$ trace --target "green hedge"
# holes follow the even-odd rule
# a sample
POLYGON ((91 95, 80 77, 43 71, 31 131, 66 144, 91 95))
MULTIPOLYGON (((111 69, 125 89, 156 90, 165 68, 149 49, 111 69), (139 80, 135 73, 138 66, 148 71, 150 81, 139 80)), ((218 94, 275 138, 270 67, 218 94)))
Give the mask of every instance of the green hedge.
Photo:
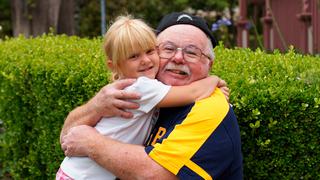
MULTIPOLYGON (((0 131, 0 165, 1 173, 9 172, 14 179, 53 179, 59 165, 64 157, 59 144, 59 135, 64 119, 70 110, 88 100, 100 88, 108 83, 109 74, 105 69, 104 58, 101 48, 101 39, 90 40, 73 37, 47 35, 29 40, 22 37, 0 41, 0 118, 3 122, 4 133, 0 131)), ((231 92, 231 100, 240 124, 243 148, 245 179, 320 179, 320 173, 320 118, 320 58, 298 55, 292 50, 285 54, 276 53, 266 54, 260 50, 252 51, 245 49, 225 49, 221 44, 216 50, 216 60, 212 73, 217 74, 228 82, 231 92)))
POLYGON ((26 39, 22 37, 15 39, 11 39, 0 43, 0 119, 4 120, 5 131, 4 135, 1 139, 1 149, 0 156, 3 166, 3 170, 8 171, 16 179, 53 179, 54 175, 63 159, 63 154, 60 148, 59 141, 59 134, 64 120, 68 112, 72 110, 75 106, 82 104, 97 92, 99 88, 108 83, 107 79, 108 75, 105 70, 104 62, 104 58, 101 52, 101 40, 98 39, 92 40, 63 36, 58 37, 50 36, 45 36, 33 39, 26 39))
POLYGON ((266 54, 260 50, 252 51, 245 49, 238 49, 234 50, 226 49, 220 46, 216 48, 217 58, 213 71, 226 80, 231 88, 231 100, 238 118, 240 126, 244 159, 244 167, 245 179, 320 179, 320 106, 320 58, 297 54, 291 49, 287 54, 281 54, 277 51, 272 54, 266 54))

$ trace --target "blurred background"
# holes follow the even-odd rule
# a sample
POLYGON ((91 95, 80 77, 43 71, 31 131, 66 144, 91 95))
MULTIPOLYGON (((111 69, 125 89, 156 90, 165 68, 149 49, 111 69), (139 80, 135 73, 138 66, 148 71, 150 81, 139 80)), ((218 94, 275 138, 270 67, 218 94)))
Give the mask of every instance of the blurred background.
POLYGON ((142 18, 154 28, 156 28, 157 24, 165 14, 175 11, 182 11, 204 17, 207 21, 214 35, 229 48, 237 46, 242 47, 248 47, 252 49, 260 48, 269 52, 278 49, 282 52, 287 51, 292 44, 299 53, 319 54, 320 50, 320 0, 0 0, 0 39, 5 39, 5 37, 15 37, 21 34, 27 37, 33 36, 34 37, 46 33, 74 35, 81 37, 89 37, 89 38, 101 36, 116 17, 125 14, 131 14, 137 18, 142 18))
POLYGON ((105 30, 108 26, 117 16, 129 13, 138 18, 142 18, 154 28, 156 28, 157 24, 164 15, 170 12, 177 11, 183 11, 202 16, 207 20, 210 26, 219 20, 225 20, 222 22, 226 27, 220 28, 215 25, 214 34, 224 41, 226 45, 230 47, 236 44, 235 38, 236 34, 234 22, 237 17, 237 0, 146 0, 55 0, 0 0, 0 38, 16 36, 23 34, 28 37, 35 36, 50 32, 58 34, 76 35, 82 37, 95 37, 99 36, 103 33, 102 26, 103 12, 105 15, 105 30))

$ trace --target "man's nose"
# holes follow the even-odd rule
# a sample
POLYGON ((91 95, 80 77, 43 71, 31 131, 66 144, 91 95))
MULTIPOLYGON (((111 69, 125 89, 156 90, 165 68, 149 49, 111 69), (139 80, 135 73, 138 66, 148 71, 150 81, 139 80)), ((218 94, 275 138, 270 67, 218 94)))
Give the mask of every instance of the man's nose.
POLYGON ((174 56, 173 57, 172 61, 173 61, 178 64, 182 64, 185 63, 182 50, 181 49, 177 49, 177 50, 174 56))

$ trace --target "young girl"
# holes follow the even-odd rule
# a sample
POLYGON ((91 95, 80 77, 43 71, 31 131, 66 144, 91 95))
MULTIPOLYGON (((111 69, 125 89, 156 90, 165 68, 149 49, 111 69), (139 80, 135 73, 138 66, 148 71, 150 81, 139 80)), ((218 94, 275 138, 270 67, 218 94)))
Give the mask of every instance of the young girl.
MULTIPOLYGON (((104 48, 107 58, 107 65, 112 71, 114 80, 129 78, 137 78, 136 82, 132 85, 126 88, 127 91, 133 91, 138 92, 142 95, 141 99, 135 101, 140 104, 139 109, 131 110, 134 115, 133 119, 125 119, 120 117, 102 118, 95 127, 101 134, 121 141, 127 143, 142 145, 150 131, 157 117, 155 117, 155 109, 161 107, 168 107, 186 105, 200 99, 207 97, 213 92, 219 81, 218 77, 212 76, 185 86, 178 86, 172 87, 159 82, 155 78, 159 68, 159 58, 156 48, 156 38, 151 28, 142 21, 128 16, 120 16, 110 28, 105 36, 104 48)), ((115 179, 115 176, 101 167, 94 161, 87 157, 65 157, 57 174, 56 179, 92 179, 96 180, 103 179, 115 179)))

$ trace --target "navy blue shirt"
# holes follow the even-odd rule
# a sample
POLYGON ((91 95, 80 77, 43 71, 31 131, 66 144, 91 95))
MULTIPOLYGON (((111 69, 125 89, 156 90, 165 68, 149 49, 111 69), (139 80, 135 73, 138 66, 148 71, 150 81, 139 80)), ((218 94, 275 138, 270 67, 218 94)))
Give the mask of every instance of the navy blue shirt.
POLYGON ((186 106, 173 108, 161 108, 160 115, 153 131, 149 138, 145 149, 151 158, 181 179, 243 179, 241 144, 239 126, 233 110, 228 103, 220 90, 216 90, 210 97, 186 106))

